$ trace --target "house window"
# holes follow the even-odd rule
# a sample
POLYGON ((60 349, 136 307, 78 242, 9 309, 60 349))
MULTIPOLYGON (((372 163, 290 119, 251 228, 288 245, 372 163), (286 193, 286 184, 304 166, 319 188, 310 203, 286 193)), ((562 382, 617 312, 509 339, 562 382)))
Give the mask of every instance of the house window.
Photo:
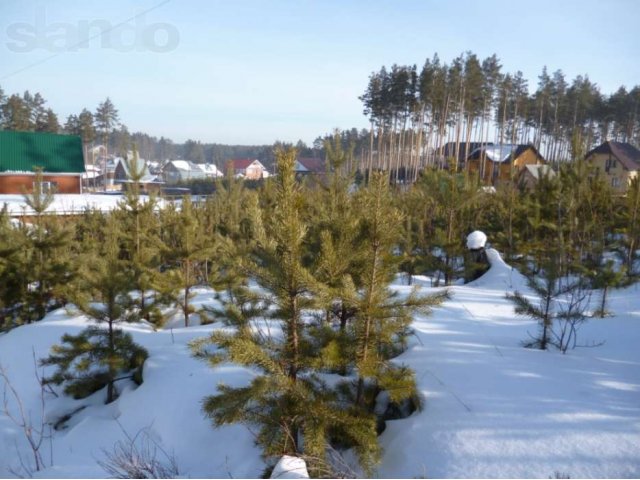
POLYGON ((613 177, 612 180, 612 186, 616 188, 620 187, 620 179, 617 177, 613 177))
MULTIPOLYGON (((46 181, 42 181, 44 182, 41 182, 41 192, 44 194, 52 193, 56 193, 57 189, 57 182, 46 181)), ((34 181, 33 186, 34 192, 37 184, 34 181)))

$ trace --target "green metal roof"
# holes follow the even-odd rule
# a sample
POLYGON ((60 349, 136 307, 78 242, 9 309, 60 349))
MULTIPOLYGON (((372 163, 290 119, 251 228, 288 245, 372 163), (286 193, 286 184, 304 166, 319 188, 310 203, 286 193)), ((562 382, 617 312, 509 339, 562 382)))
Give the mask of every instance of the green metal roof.
POLYGON ((43 172, 52 173, 75 173, 80 174, 85 172, 81 138, 79 136, 63 135, 39 132, 28 132, 0 131, 0 172, 33 172, 36 167, 42 168, 43 172))

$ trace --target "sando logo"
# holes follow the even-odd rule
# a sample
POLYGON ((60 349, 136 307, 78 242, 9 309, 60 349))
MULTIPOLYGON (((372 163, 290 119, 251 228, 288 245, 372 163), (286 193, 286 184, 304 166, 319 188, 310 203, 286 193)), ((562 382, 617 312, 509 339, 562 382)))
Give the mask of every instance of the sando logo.
POLYGON ((173 50, 178 46, 180 38, 179 31, 174 25, 163 22, 146 23, 145 12, 126 21, 115 25, 105 19, 81 20, 76 23, 62 22, 55 22, 47 23, 45 10, 41 9, 37 13, 33 24, 25 22, 18 22, 10 24, 6 30, 9 41, 5 43, 9 50, 16 53, 25 53, 34 51, 39 49, 54 53, 75 52, 92 47, 111 49, 122 53, 147 51, 157 53, 165 53, 173 50))

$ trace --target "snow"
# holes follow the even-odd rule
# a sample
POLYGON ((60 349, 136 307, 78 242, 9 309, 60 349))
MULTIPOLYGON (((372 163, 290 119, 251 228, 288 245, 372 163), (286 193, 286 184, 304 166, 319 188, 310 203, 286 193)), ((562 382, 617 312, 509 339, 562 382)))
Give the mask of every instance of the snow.
MULTIPOLYGON (((516 290, 529 294, 524 277, 504 262, 496 250, 486 249, 491 268, 485 275, 466 285, 450 287, 451 298, 429 317, 417 315, 414 322, 415 336, 409 349, 393 361, 413 368, 423 401, 423 409, 402 420, 389 421, 380 439, 384 452, 376 477, 384 478, 438 477, 443 478, 476 477, 547 478, 565 474, 573 478, 638 478, 640 469, 640 285, 612 291, 609 306, 616 316, 590 320, 580 331, 581 343, 606 341, 602 347, 576 349, 563 356, 560 352, 525 349, 521 344, 537 328, 535 322, 515 315, 504 293, 516 290)), ((187 343, 222 327, 220 323, 197 325, 181 329, 179 314, 169 328, 157 331, 142 323, 123 326, 150 353, 144 367, 144 383, 137 388, 129 385, 115 403, 103 405, 104 391, 79 402, 65 397, 47 399, 46 414, 49 421, 85 405, 68 423, 66 429, 52 432, 53 465, 35 476, 48 478, 99 477, 107 475, 96 462, 117 442, 144 429, 177 462, 181 477, 222 478, 260 477, 265 467, 251 432, 242 424, 214 429, 201 410, 203 397, 214 394, 220 382, 235 386, 247 385, 253 373, 232 363, 212 367, 192 357, 187 343)), ((43 358, 64 332, 76 333, 91 323, 62 309, 50 313, 43 321, 20 327, 0 337, 0 359, 34 421, 39 418, 39 388, 34 376, 33 355, 43 358)), ((9 469, 19 468, 16 447, 28 461, 29 450, 20 430, 0 414, 0 477, 12 476, 9 469)), ((305 478, 301 459, 283 457, 272 478, 305 478)), ((194 300, 200 305, 215 305, 214 291, 198 287, 194 300)), ((413 288, 397 283, 393 289, 406 296, 413 288)), ((49 459, 49 443, 45 441, 43 458, 49 459)), ((423 286, 424 293, 436 290, 423 286)))
POLYGON ((487 240, 487 235, 480 231, 475 231, 467 236, 467 248, 473 250, 477 249, 484 248, 487 240))
POLYGON ((274 468, 270 478, 273 479, 290 479, 309 478, 305 462, 302 458, 285 455, 278 462, 274 468))
POLYGON ((223 174, 219 171, 215 165, 211 164, 197 164, 197 167, 208 176, 219 177, 223 176, 223 174))
POLYGON ((174 167, 180 170, 190 171, 191 170, 191 166, 189 162, 185 160, 174 160, 170 162, 174 167))
MULTIPOLYGON (((245 427, 238 425, 214 429, 202 413, 201 407, 203 398, 216 392, 216 385, 221 382, 231 385, 243 385, 252 377, 249 371, 233 365, 223 365, 213 371, 206 363, 192 358, 188 345, 191 340, 208 335, 213 326, 153 331, 149 326, 134 324, 123 327, 151 354, 144 366, 144 383, 136 389, 127 390, 112 404, 103 406, 104 392, 96 392, 97 397, 78 401, 64 397, 47 401, 48 418, 63 411, 71 412, 83 405, 89 405, 74 417, 66 430, 54 431, 53 448, 54 468, 43 471, 44 477, 102 477, 106 475, 95 462, 105 457, 103 450, 111 451, 115 442, 125 440, 123 429, 131 436, 143 429, 149 429, 162 447, 176 459, 181 475, 199 478, 258 477, 264 468, 258 449, 253 446, 253 436, 245 427)), ((44 357, 52 344, 57 343, 64 332, 76 333, 91 323, 84 316, 72 317, 63 309, 51 313, 43 322, 18 328, 0 337, 0 362, 7 370, 12 382, 28 406, 32 417, 38 417, 38 386, 33 374, 32 347, 37 358, 44 357)), ((8 476, 8 468, 18 468, 14 442, 18 441, 24 455, 29 452, 20 433, 11 422, 0 416, 0 478, 8 476)), ((48 447, 44 458, 49 458, 48 447)))
POLYGON ((500 145, 490 146, 485 146, 484 149, 485 154, 488 159, 494 162, 501 163, 507 160, 517 148, 517 145, 511 144, 504 144, 500 145))
POLYGON ((380 477, 488 478, 553 478, 557 473, 577 478, 638 478, 640 471, 640 356, 637 346, 640 339, 638 286, 616 291, 611 297, 611 306, 617 317, 591 320, 580 330, 580 340, 585 343, 607 340, 603 347, 576 349, 564 356, 558 352, 526 349, 520 345, 537 326, 533 322, 514 315, 512 305, 504 299, 505 291, 526 291, 524 278, 503 261, 494 249, 486 252, 493 267, 482 278, 464 286, 451 288, 452 299, 430 317, 418 317, 414 325, 417 337, 414 346, 396 360, 413 368, 424 400, 424 410, 405 419, 389 422, 381 438, 385 453, 378 473, 380 477))
MULTIPOLYGON (((87 210, 93 209, 101 211, 109 211, 118 207, 118 203, 123 199, 123 195, 119 194, 55 194, 52 204, 47 210, 48 213, 63 214, 79 214, 87 210)), ((14 216, 29 215, 34 213, 26 204, 23 195, 15 194, 2 194, 0 197, 0 206, 7 205, 9 215, 14 216)), ((142 195, 140 198, 142 202, 147 201, 148 197, 142 195)), ((157 199, 160 206, 165 202, 161 199, 157 199)))

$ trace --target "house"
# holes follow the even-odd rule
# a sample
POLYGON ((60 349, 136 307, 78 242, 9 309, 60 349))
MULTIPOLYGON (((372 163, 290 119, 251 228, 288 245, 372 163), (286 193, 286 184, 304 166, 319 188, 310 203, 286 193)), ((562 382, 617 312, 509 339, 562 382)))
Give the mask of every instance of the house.
MULTIPOLYGON (((163 183, 162 178, 151 173, 147 164, 143 159, 138 159, 142 175, 139 181, 142 192, 158 191, 163 183)), ((114 179, 115 183, 124 186, 132 182, 130 170, 130 164, 121 158, 117 158, 114 174, 114 179)))
POLYGON ((326 164, 324 160, 320 158, 304 157, 299 157, 296 161, 295 165, 294 170, 296 174, 305 175, 325 175, 327 172, 326 168, 326 164))
POLYGON ((487 146, 493 146, 493 142, 471 142, 467 144, 466 142, 458 142, 458 150, 456 154, 456 142, 448 142, 439 149, 439 160, 442 165, 448 165, 448 160, 452 158, 457 160, 458 167, 463 168, 465 163, 465 161, 470 154, 477 149, 487 146))
POLYGON ((95 189, 102 180, 102 169, 96 165, 89 164, 85 166, 85 172, 82 176, 82 185, 83 189, 95 189))
POLYGON ((39 132, 26 132, 0 131, 0 194, 19 194, 32 191, 34 178, 36 169, 41 169, 43 174, 44 188, 60 193, 81 193, 81 178, 85 170, 82 143, 80 136, 64 135, 39 132))
POLYGON ((520 185, 529 190, 533 189, 539 180, 544 177, 552 178, 556 176, 555 172, 549 165, 536 164, 538 165, 527 164, 520 171, 518 175, 517 182, 520 185))
POLYGON ((213 178, 222 177, 223 173, 219 171, 216 165, 206 163, 204 164, 196 164, 197 168, 199 168, 204 174, 204 178, 213 178))
POLYGON ((192 162, 184 160, 173 160, 164 165, 163 174, 166 183, 171 184, 192 180, 212 178, 211 179, 222 176, 214 164, 196 164, 192 162))
POLYGON ((615 192, 620 193, 626 192, 629 182, 638 175, 638 170, 640 170, 640 150, 628 143, 607 141, 588 152, 584 160, 595 169, 596 174, 605 175, 610 184, 615 192))
POLYGON ((258 159, 231 159, 226 162, 226 170, 231 172, 236 176, 242 177, 246 179, 253 180, 264 178, 269 176, 266 168, 258 159))
POLYGON ((295 175, 299 179, 305 179, 307 185, 311 186, 316 185, 325 185, 328 180, 327 164, 323 159, 310 157, 298 157, 294 166, 295 175))
POLYGON ((526 165, 536 165, 544 163, 544 159, 533 145, 523 144, 498 144, 494 145, 486 145, 476 149, 467 157, 466 162, 468 170, 473 173, 478 173, 485 184, 495 184, 504 181, 510 181, 516 178, 521 172, 526 165))

